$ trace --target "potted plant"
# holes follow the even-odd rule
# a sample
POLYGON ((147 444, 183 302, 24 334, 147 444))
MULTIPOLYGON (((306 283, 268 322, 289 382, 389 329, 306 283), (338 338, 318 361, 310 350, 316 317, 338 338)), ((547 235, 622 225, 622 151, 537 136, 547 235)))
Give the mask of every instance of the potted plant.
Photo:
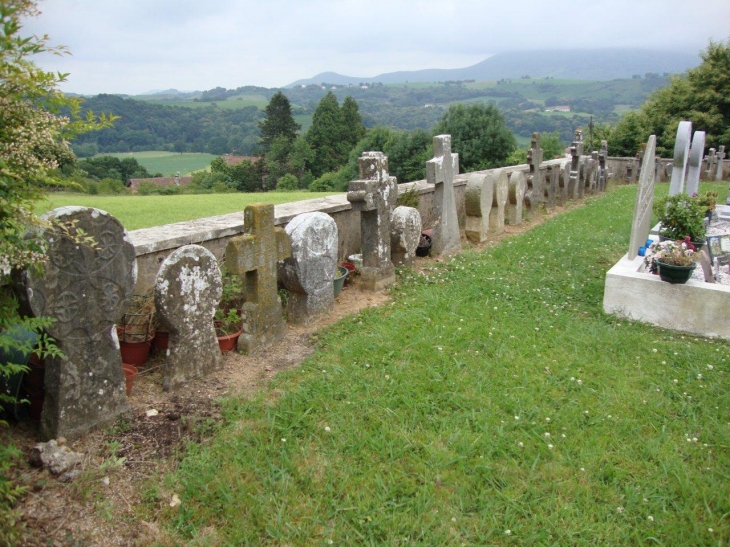
POLYGON ((349 268, 342 266, 336 266, 334 280, 334 296, 337 297, 340 293, 343 287, 345 281, 348 276, 349 272, 349 268))
POLYGON ((416 256, 421 257, 425 257, 429 255, 431 248, 432 244, 432 240, 430 236, 426 233, 422 233, 420 237, 419 243, 416 249, 416 256))
POLYGON ((699 203, 702 204, 705 209, 705 214, 706 218, 710 221, 712 220, 713 212, 715 211, 717 200, 719 196, 717 192, 712 192, 708 191, 701 194, 698 198, 699 203))
POLYGON ((151 342, 155 332, 155 309, 153 292, 141 295, 133 295, 128 306, 124 310, 120 325, 117 325, 117 332, 119 339, 123 362, 137 366, 142 365, 146 362, 150 352, 151 342))
POLYGON ((243 279, 239 276, 229 272, 222 266, 222 296, 214 317, 214 325, 216 329, 216 334, 222 352, 230 351, 235 348, 238 338, 242 332, 242 314, 241 310, 245 299, 243 279))
POLYGON ((706 231, 704 221, 706 208, 697 197, 690 197, 683 193, 662 198, 656 201, 653 208, 661 224, 659 232, 660 237, 669 240, 678 241, 689 237, 698 251, 703 246, 706 231))
POLYGON ((696 266, 697 252, 689 237, 681 241, 662 241, 653 243, 649 248, 645 260, 645 264, 651 273, 658 273, 663 281, 682 284, 687 282, 696 266))

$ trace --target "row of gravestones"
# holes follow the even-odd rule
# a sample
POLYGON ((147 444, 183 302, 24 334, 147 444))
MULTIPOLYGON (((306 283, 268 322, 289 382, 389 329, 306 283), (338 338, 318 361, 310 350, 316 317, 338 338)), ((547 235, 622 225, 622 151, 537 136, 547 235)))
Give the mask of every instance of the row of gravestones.
MULTIPOLYGON (((64 356, 46 359, 46 397, 41 419, 42 438, 76 437, 128 410, 116 327, 126 301, 130 298, 136 279, 135 251, 122 225, 112 216, 93 208, 67 207, 48 212, 49 226, 44 233, 48 260, 44 273, 24 272, 23 295, 33 314, 55 319, 48 331, 55 339, 64 356), (87 235, 94 243, 84 242, 87 235)), ((334 306, 333 281, 337 265, 338 231, 333 218, 321 212, 296 216, 284 229, 275 227, 273 204, 249 205, 244 212, 244 234, 230 240, 226 249, 226 269, 244 278, 246 301, 242 309, 243 329, 237 348, 245 354, 280 340, 286 331, 277 289, 280 282, 289 291, 288 320, 301 323, 329 311, 334 306)), ((155 303, 160 321, 171 333, 163 374, 164 389, 173 389, 195 377, 211 372, 223 366, 212 320, 222 292, 221 272, 213 254, 199 245, 187 245, 172 252, 160 267, 155 285, 155 303)), ((606 145, 589 157, 583 156, 581 133, 576 131, 569 164, 543 166, 539 134, 534 134, 528 160, 530 173, 513 172, 509 177, 503 169, 473 174, 468 178, 466 199, 467 237, 482 242, 487 232, 502 233, 506 210, 510 224, 522 223, 522 210, 534 211, 541 206, 550 208, 607 188, 606 145)), ((362 283, 365 290, 378 290, 395 282, 394 265, 411 265, 422 232, 421 217, 415 208, 396 206, 398 188, 394 177, 389 176, 387 158, 380 152, 365 152, 359 160, 359 180, 351 182, 347 198, 361 215, 362 283)), ((434 136, 435 157, 427 162, 427 182, 435 186, 432 253, 445 256, 457 252, 461 245, 453 182, 458 170, 458 155, 451 153, 450 135, 434 136)))

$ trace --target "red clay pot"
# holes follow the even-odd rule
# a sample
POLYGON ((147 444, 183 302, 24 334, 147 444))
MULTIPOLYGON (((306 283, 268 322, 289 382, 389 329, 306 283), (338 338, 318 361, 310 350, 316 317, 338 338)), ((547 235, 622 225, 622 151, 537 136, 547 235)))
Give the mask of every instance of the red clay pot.
POLYGON ((238 332, 230 335, 217 337, 217 338, 221 352, 224 353, 232 351, 236 346, 238 338, 242 334, 242 330, 238 332))
POLYGON ((131 394, 135 379, 138 372, 138 368, 132 364, 124 363, 123 362, 122 367, 125 375, 126 387, 126 395, 129 397, 131 394))
POLYGON ((169 346, 169 332, 163 331, 156 331, 152 343, 152 350, 155 355, 159 352, 167 350, 169 346))

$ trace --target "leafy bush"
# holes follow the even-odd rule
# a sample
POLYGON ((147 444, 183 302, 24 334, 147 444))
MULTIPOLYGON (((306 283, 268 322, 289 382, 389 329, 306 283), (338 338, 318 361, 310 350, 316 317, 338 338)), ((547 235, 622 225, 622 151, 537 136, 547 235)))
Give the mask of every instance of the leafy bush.
POLYGON ((296 176, 292 174, 288 173, 279 179, 276 188, 277 191, 297 191, 299 182, 296 176))
POLYGON ((684 194, 678 194, 671 196, 667 196, 659 199, 654 203, 653 210, 658 217, 661 224, 660 235, 673 240, 680 240, 688 236, 694 241, 701 241, 705 236, 705 229, 704 222, 706 207, 698 198, 688 196, 684 194))

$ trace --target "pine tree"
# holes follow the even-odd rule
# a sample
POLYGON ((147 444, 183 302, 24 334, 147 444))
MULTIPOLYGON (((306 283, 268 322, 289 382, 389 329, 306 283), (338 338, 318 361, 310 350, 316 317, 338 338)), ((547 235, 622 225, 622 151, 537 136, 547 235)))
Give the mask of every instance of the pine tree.
POLYGON ((312 124, 307 134, 307 139, 314 152, 314 159, 311 166, 312 173, 316 178, 327 172, 334 171, 346 163, 350 147, 349 143, 345 140, 343 114, 340 108, 336 97, 330 91, 319 103, 313 115, 312 124))
POLYGON ((365 136, 366 130, 363 124, 359 111, 359 107, 357 102, 349 96, 345 98, 342 108, 344 138, 350 147, 355 146, 359 140, 365 136))
POLYGON ((295 122, 291 112, 291 106, 289 100, 281 91, 277 91, 272 97, 265 110, 266 119, 258 124, 261 131, 261 138, 260 145, 261 149, 265 154, 269 150, 272 144, 277 137, 285 137, 290 143, 294 140, 301 126, 295 122))

